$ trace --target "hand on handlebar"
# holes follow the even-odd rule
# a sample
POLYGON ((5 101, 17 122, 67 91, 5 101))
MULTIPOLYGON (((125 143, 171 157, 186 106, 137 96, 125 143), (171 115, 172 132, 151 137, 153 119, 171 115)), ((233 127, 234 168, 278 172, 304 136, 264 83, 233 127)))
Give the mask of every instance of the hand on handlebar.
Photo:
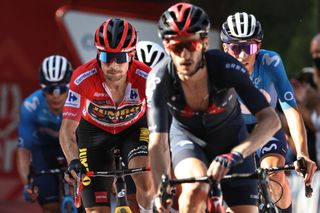
POLYGON ((313 161, 307 157, 303 156, 305 157, 299 157, 298 156, 297 161, 294 162, 296 172, 300 175, 304 177, 304 182, 305 180, 306 185, 311 185, 315 171, 317 170, 317 167, 314 161, 313 161), (304 163, 303 161, 302 163, 306 165, 301 165, 301 159, 303 159, 304 163), (304 168, 305 167, 307 168, 304 168))
POLYGON ((153 202, 153 212, 170 212, 170 207, 172 204, 173 195, 172 191, 173 191, 169 183, 169 177, 166 175, 162 175, 161 179, 162 179, 161 185, 160 186, 159 193, 154 197, 153 202))
POLYGON ((23 196, 25 200, 25 201, 30 202, 35 202, 39 194, 38 191, 39 191, 37 187, 36 186, 32 187, 32 186, 28 184, 24 186, 23 192, 23 196))
POLYGON ((64 179, 65 177, 66 182, 70 184, 71 185, 75 185, 78 180, 82 174, 85 174, 85 170, 81 163, 79 159, 75 159, 69 162, 68 168, 65 172, 64 179))
POLYGON ((215 180, 219 181, 229 172, 230 168, 235 166, 243 162, 243 158, 244 159, 242 154, 238 152, 230 152, 232 153, 223 154, 216 156, 216 157, 210 165, 208 170, 207 171, 207 175, 212 177, 215 180))
POLYGON ((299 157, 298 156, 297 161, 294 162, 295 168, 298 174, 304 177, 305 187, 305 196, 310 198, 312 196, 313 190, 311 186, 313 176, 317 168, 314 162, 312 161, 308 158, 305 159, 304 157, 299 157))

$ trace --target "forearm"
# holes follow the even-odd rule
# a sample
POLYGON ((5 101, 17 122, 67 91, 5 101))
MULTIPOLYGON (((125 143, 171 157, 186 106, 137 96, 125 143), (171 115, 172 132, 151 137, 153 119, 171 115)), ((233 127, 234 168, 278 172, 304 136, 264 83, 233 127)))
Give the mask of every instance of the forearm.
POLYGON ((154 186, 157 191, 159 187, 161 182, 161 175, 164 174, 170 175, 170 152, 168 142, 168 134, 166 133, 151 133, 150 135, 149 148, 149 152, 151 168, 153 181, 154 186))
POLYGON ((305 128, 302 116, 296 108, 285 109, 284 112, 285 114, 287 119, 291 137, 295 145, 297 156, 304 156, 309 157, 307 143, 306 129, 305 128))
POLYGON ((76 139, 76 131, 78 124, 79 123, 74 121, 68 120, 64 120, 62 123, 60 130, 59 138, 61 147, 66 158, 68 163, 70 163, 71 160, 79 158, 78 147, 76 139))
POLYGON ((31 154, 30 150, 29 150, 25 148, 18 148, 17 155, 17 166, 19 175, 21 180, 24 185, 28 183, 28 179, 30 163, 31 159, 31 154))
POLYGON ((255 127, 249 136, 239 145, 233 148, 232 151, 236 151, 242 153, 243 157, 246 157, 253 153, 259 148, 261 147, 280 129, 281 125, 280 121, 275 111, 270 107, 269 107, 262 110, 256 114, 257 122, 257 123, 255 127))

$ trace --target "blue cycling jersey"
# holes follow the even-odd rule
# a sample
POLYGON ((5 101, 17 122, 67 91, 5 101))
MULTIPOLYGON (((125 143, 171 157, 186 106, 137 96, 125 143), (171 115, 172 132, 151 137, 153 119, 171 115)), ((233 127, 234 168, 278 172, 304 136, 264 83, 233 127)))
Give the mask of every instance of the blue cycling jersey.
POLYGON ((49 109, 42 90, 37 90, 23 101, 23 103, 20 109, 19 137, 18 147, 32 149, 36 146, 40 146, 55 145, 59 146, 59 131, 62 119, 62 113, 58 115, 52 113, 49 109))
MULTIPOLYGON (((257 54, 253 72, 250 76, 250 78, 256 88, 258 88, 265 96, 271 106, 275 108, 278 99, 282 109, 283 110, 297 106, 296 102, 291 84, 286 74, 284 66, 280 57, 277 53, 273 51, 265 50, 261 49, 258 54, 257 54)), ((252 124, 256 123, 256 119, 244 105, 245 104, 241 104, 241 110, 246 124, 252 124)))

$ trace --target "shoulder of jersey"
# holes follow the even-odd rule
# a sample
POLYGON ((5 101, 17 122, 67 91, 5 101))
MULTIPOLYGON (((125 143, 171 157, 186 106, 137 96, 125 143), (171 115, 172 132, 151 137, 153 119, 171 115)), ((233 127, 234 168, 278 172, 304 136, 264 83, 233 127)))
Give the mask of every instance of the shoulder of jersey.
POLYGON ((96 59, 94 59, 84 64, 79 66, 79 67, 75 69, 72 75, 71 82, 72 83, 78 86, 79 85, 85 80, 94 75, 98 73, 98 71, 96 68, 97 63, 96 59))
POLYGON ((277 52, 269 50, 261 49, 258 54, 257 61, 261 61, 259 62, 263 65, 269 66, 273 66, 275 67, 281 62, 281 58, 280 56, 277 52))
POLYGON ((133 65, 132 70, 136 75, 141 77, 145 79, 147 79, 148 75, 151 70, 151 68, 145 64, 137 60, 133 60, 131 65, 132 67, 133 65))
POLYGON ((45 101, 45 99, 43 93, 41 89, 38 89, 26 98, 24 100, 22 106, 26 108, 27 110, 31 112, 32 111, 36 111, 36 110, 40 104, 41 103, 45 101))

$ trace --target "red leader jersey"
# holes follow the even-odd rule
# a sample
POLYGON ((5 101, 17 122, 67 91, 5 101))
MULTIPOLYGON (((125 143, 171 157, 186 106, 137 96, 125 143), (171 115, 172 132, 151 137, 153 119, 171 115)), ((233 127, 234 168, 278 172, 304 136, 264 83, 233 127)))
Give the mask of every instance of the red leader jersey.
POLYGON ((124 130, 129 127, 141 118, 146 113, 146 98, 145 94, 146 86, 146 81, 150 68, 146 65, 138 61, 133 60, 128 71, 126 92, 123 99, 119 105, 115 106, 111 93, 106 82, 102 71, 96 59, 94 59, 85 64, 82 65, 75 70, 70 81, 70 87, 68 96, 64 106, 63 114, 63 118, 78 121, 82 118, 96 126, 112 134, 116 134, 124 130))

